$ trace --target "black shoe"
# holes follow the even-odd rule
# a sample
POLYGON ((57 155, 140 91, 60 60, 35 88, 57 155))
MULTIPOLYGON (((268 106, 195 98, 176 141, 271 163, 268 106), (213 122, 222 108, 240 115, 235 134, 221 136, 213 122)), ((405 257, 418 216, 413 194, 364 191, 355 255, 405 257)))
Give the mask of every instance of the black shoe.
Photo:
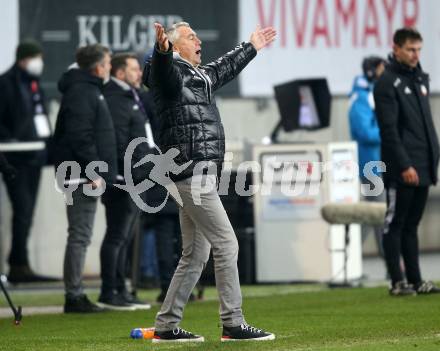
POLYGON ((64 313, 94 313, 103 312, 104 310, 90 301, 87 297, 86 295, 82 295, 74 298, 70 298, 66 297, 64 308, 64 313))
POLYGON ((223 326, 223 331, 221 339, 222 342, 235 341, 242 341, 249 340, 262 341, 273 340, 275 339, 275 335, 256 328, 243 323, 239 326, 235 327, 229 327, 223 326))
POLYGON ((35 274, 29 266, 25 265, 23 266, 11 266, 10 271, 8 277, 8 281, 13 284, 26 283, 37 283, 56 282, 61 280, 56 278, 35 274))
POLYGON ((151 305, 148 303, 140 300, 134 295, 132 294, 127 291, 122 293, 121 294, 126 302, 131 305, 135 307, 136 310, 147 310, 151 309, 151 305))
POLYGON ((433 294, 440 293, 440 288, 435 285, 432 281, 423 281, 418 284, 415 285, 415 289, 417 294, 425 295, 426 294, 433 294))
POLYGON ((119 311, 135 311, 136 307, 126 301, 123 295, 117 294, 113 294, 112 296, 106 297, 100 296, 97 303, 98 306, 105 309, 119 311))
POLYGON ((416 291, 414 289, 412 285, 410 285, 403 281, 399 281, 399 282, 393 284, 389 290, 389 294, 392 296, 412 296, 416 295, 416 291))
POLYGON ((168 342, 175 342, 179 343, 188 342, 204 342, 204 336, 196 335, 183 329, 179 328, 174 329, 169 331, 161 332, 155 331, 154 336, 152 340, 153 343, 168 342))

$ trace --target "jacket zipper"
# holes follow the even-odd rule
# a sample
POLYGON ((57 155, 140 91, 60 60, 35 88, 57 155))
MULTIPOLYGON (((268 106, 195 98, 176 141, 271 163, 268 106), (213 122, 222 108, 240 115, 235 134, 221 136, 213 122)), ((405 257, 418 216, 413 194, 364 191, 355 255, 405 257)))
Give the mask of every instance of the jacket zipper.
POLYGON ((211 86, 210 82, 209 77, 208 77, 197 68, 194 68, 195 70, 201 78, 202 78, 206 85, 206 93, 208 97, 208 102, 211 103, 211 86))

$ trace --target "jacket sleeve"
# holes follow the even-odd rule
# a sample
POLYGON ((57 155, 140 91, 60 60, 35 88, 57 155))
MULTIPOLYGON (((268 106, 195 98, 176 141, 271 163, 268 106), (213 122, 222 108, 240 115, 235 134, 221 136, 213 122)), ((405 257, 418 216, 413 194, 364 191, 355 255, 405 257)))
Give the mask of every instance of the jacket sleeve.
POLYGON ((357 96, 350 107, 349 114, 350 124, 353 137, 358 143, 373 145, 379 145, 381 140, 380 137, 380 133, 374 112, 369 103, 368 98, 368 91, 357 92, 357 96))
POLYGON ((378 120, 382 142, 382 151, 386 154, 394 161, 401 171, 402 171, 408 168, 412 165, 411 161, 406 151, 399 134, 398 127, 399 108, 395 89, 389 80, 382 76, 374 87, 374 94, 376 113, 378 120))
POLYGON ((2 92, 0 95, 0 140, 7 140, 12 138, 10 130, 8 129, 6 125, 9 112, 8 105, 11 100, 9 87, 5 83, 4 79, 0 79, 0 91, 2 92))
POLYGON ((97 100, 95 104, 93 100, 95 96, 91 94, 86 94, 78 89, 72 91, 69 99, 74 102, 69 105, 66 118, 65 119, 65 132, 69 139, 69 143, 72 147, 74 153, 79 160, 85 165, 86 165, 92 161, 99 161, 99 155, 95 141, 94 124, 96 116, 97 106, 97 100))
POLYGON ((238 46, 233 50, 227 53, 215 61, 203 66, 204 69, 210 78, 212 83, 212 89, 217 90, 237 76, 257 54, 257 52, 253 45, 249 42, 245 42, 238 46))
POLYGON ((181 90, 182 86, 182 78, 178 70, 173 63, 173 57, 172 44, 170 43, 168 52, 163 52, 159 50, 157 42, 155 45, 151 62, 151 86, 159 89, 161 93, 167 96, 174 96, 178 94, 181 90))

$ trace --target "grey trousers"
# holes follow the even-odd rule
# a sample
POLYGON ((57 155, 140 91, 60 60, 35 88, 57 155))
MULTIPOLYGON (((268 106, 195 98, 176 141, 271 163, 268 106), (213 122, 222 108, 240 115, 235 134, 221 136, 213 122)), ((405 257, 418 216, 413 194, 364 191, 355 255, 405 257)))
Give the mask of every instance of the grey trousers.
POLYGON ((242 301, 237 264, 238 254, 238 243, 234 232, 217 192, 217 181, 215 175, 197 176, 177 182, 176 185, 184 206, 179 208, 179 213, 182 236, 182 255, 173 277, 165 299, 157 316, 155 326, 158 331, 172 330, 178 326, 183 316, 184 307, 204 268, 209 258, 210 249, 212 248, 214 261, 216 284, 220 301, 220 315, 223 325, 230 327, 239 325, 244 322, 241 307, 242 301), (200 185, 206 182, 206 186, 200 185), (204 182, 199 181, 202 177, 204 182))
POLYGON ((82 186, 72 193, 73 201, 73 205, 67 205, 68 235, 64 261, 64 280, 66 297, 70 298, 79 296, 83 294, 82 278, 86 255, 87 248, 90 244, 93 231, 94 220, 97 206, 97 197, 86 196, 82 192, 82 186))

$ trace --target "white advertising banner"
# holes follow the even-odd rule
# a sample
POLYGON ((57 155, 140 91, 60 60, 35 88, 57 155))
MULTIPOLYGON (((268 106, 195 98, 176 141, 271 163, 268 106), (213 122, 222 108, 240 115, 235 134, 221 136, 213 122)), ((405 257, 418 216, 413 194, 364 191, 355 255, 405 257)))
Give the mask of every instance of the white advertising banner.
POLYGON ((19 36, 19 26, 18 13, 19 9, 18 4, 18 0, 0 0, 0 8, 2 9, 0 12, 0 41, 2 48, 2 53, 0 56, 0 74, 9 69, 15 60, 15 51, 18 44, 19 36))
POLYGON ((425 40, 421 60, 423 68, 431 75, 431 90, 440 93, 440 0, 239 0, 239 33, 241 40, 247 40, 258 24, 262 26, 273 26, 278 32, 277 40, 269 47, 260 52, 255 59, 240 75, 240 87, 242 96, 264 96, 273 95, 273 85, 296 79, 319 77, 325 77, 329 80, 330 89, 333 94, 347 94, 350 90, 354 76, 361 73, 361 62, 364 57, 370 55, 387 56, 391 51, 393 30, 405 25, 417 27, 425 40))

